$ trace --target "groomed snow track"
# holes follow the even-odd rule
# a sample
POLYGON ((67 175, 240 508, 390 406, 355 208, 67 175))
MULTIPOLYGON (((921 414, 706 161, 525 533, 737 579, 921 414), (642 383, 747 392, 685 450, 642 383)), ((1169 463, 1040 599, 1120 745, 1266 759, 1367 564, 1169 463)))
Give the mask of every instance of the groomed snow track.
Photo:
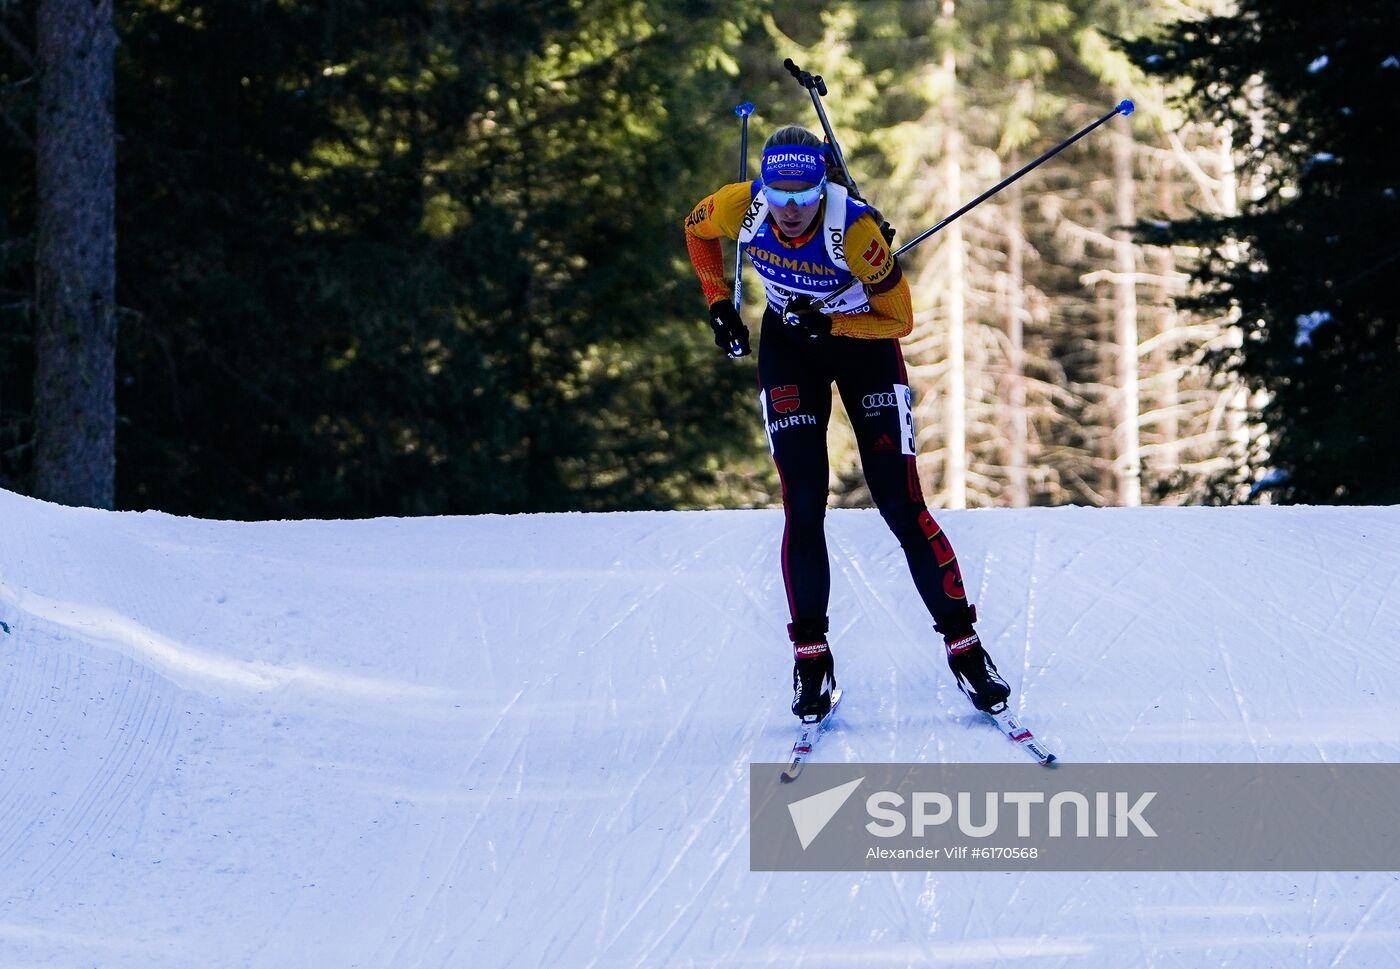
MULTIPOLYGON (((1327 967, 1400 965, 1400 875, 1346 873, 1170 874, 755 874, 748 871, 747 764, 784 757, 793 736, 777 512, 654 513, 242 524, 64 508, 0 494, 0 966, 203 967, 893 967, 934 965, 1327 967)), ((1395 761, 1400 751, 1400 508, 943 511, 989 643, 1028 723, 1066 760, 1120 762, 1395 761)), ((833 568, 832 641, 845 698, 840 724, 821 743, 821 760, 1017 762, 1025 756, 970 710, 950 680, 897 548, 876 512, 846 511, 827 518, 833 568)))

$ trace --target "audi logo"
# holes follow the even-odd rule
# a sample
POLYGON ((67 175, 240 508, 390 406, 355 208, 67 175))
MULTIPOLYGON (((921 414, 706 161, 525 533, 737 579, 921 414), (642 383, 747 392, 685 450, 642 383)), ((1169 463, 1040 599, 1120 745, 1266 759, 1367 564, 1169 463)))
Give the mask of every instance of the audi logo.
POLYGON ((864 409, 876 409, 876 408, 897 406, 897 396, 893 393, 881 393, 877 394, 870 394, 863 397, 862 401, 864 409))

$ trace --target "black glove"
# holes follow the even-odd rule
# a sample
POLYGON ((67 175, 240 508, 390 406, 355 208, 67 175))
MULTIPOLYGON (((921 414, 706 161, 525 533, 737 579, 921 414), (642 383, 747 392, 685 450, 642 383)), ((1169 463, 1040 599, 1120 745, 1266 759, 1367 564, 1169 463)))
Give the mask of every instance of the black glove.
POLYGON ((816 307, 817 300, 813 297, 803 294, 795 297, 787 303, 783 317, 784 323, 793 327, 796 333, 813 339, 831 335, 832 317, 816 307))
POLYGON ((716 346, 732 357, 741 357, 750 354, 749 333, 731 299, 723 299, 711 304, 709 322, 714 334, 716 346))

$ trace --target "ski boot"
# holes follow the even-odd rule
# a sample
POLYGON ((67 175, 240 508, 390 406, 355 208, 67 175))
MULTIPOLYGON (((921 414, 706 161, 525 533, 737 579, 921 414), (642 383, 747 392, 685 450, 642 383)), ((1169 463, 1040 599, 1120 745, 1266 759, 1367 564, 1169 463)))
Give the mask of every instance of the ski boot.
POLYGON ((969 605, 966 621, 959 621, 959 628, 944 633, 948 664, 961 691, 978 710, 987 713, 998 713, 1005 709, 1010 695, 1010 687, 999 674, 994 663, 986 652, 972 626, 976 619, 975 607, 969 605))
POLYGON ((791 710, 805 722, 815 722, 824 718, 831 709, 832 691, 835 687, 833 658, 825 634, 829 624, 825 616, 818 620, 800 619, 789 624, 788 631, 794 650, 794 662, 793 679, 794 697, 791 710))

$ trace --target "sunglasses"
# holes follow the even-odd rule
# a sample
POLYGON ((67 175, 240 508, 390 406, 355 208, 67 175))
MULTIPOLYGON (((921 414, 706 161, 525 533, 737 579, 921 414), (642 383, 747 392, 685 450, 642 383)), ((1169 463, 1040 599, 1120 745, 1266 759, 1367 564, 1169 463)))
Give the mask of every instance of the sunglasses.
POLYGON ((827 180, 823 178, 818 184, 809 188, 795 191, 781 190, 764 185, 762 190, 770 206, 781 209, 791 202, 802 208, 808 207, 819 201, 822 196, 827 180))

